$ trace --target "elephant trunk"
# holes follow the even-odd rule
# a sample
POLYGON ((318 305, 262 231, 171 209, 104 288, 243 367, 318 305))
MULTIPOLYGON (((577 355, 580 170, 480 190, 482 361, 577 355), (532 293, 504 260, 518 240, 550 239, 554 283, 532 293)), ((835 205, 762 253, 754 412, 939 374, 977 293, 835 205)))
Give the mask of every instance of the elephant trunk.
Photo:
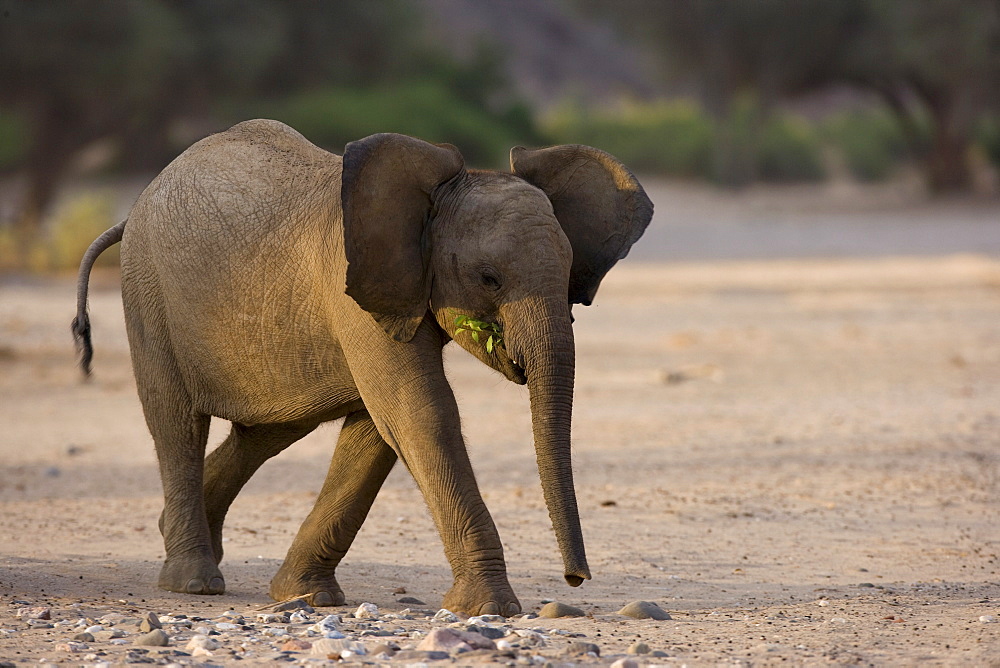
POLYGON ((546 299, 540 304, 523 304, 524 310, 506 320, 519 325, 511 342, 515 358, 525 369, 529 391, 535 449, 543 494, 564 563, 564 575, 568 585, 578 586, 591 577, 587 563, 574 486, 571 456, 571 424, 575 369, 575 349, 569 307, 565 299, 546 299))

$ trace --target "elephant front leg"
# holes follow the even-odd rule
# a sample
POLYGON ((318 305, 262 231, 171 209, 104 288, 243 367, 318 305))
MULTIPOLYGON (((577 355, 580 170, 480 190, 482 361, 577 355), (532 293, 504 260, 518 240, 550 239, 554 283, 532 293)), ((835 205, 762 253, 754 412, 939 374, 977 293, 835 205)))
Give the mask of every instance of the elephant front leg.
POLYGON ((310 604, 316 606, 344 605, 345 597, 335 578, 335 570, 348 550, 367 515, 376 496, 397 458, 377 431, 367 411, 359 411, 346 418, 322 489, 313 509, 302 525, 280 569, 271 582, 270 597, 279 601, 308 594, 310 604))
POLYGON ((461 433, 457 406, 450 388, 445 384, 433 389, 434 400, 403 419, 385 423, 382 428, 395 435, 396 445, 405 464, 420 488, 443 542, 446 556, 453 572, 454 584, 444 597, 443 608, 471 615, 494 614, 510 616, 521 612, 521 606, 508 581, 502 545, 495 525, 481 496, 461 433))

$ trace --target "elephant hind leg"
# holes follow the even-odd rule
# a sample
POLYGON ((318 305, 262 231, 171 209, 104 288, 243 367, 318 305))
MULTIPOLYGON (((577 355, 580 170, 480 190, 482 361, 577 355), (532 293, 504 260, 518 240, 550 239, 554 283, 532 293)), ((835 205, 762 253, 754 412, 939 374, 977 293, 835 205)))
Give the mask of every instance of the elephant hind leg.
POLYGON ((210 418, 195 411, 177 373, 173 374, 168 358, 156 357, 138 356, 135 366, 137 378, 157 378, 156 388, 140 385, 140 396, 147 422, 155 445, 164 497, 164 508, 161 518, 161 527, 166 555, 157 586, 168 591, 193 594, 222 594, 225 590, 225 583, 213 555, 202 487, 204 458, 210 418))
POLYGON ((335 578, 335 569, 348 550, 366 517, 377 494, 396 461, 396 454, 381 437, 367 411, 362 410, 351 414, 346 418, 322 489, 312 510, 300 528, 282 566, 271 582, 269 596, 278 601, 308 594, 310 603, 315 606, 342 605, 346 599, 335 578))
MULTIPOLYGON (((223 557, 222 535, 225 517, 232 503, 240 491, 263 463, 315 429, 317 424, 313 422, 269 424, 249 426, 234 423, 228 437, 205 459, 205 473, 204 494, 207 518, 215 562, 220 563, 223 557)), ((161 514, 161 532, 164 518, 161 514)))

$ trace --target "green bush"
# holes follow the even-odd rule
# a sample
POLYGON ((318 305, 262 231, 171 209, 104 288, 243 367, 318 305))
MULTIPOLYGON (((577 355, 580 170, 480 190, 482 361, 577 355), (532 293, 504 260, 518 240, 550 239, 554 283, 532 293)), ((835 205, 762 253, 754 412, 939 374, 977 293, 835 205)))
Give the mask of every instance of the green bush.
POLYGON ((710 174, 712 150, 712 125, 696 105, 686 100, 645 105, 633 105, 620 112, 589 112, 575 106, 565 106, 551 114, 543 121, 542 128, 553 143, 582 143, 602 149, 614 155, 635 171, 660 173, 679 177, 704 178, 710 174))
POLYGON ((755 178, 779 182, 815 180, 823 177, 820 142, 810 127, 802 120, 784 115, 763 118, 755 101, 738 101, 729 117, 717 124, 696 104, 689 101, 676 101, 632 106, 617 112, 593 113, 567 105, 544 120, 543 127, 555 143, 584 143, 603 149, 616 156, 634 170, 687 178, 707 178, 733 185, 743 184, 755 178))
POLYGON ((991 163, 1000 169, 1000 116, 991 116, 982 120, 977 129, 976 137, 977 141, 983 148, 991 163))
POLYGON ((21 164, 28 146, 28 128, 21 117, 0 108, 0 171, 21 164))
POLYGON ((908 151, 906 138, 898 121, 890 112, 882 110, 869 110, 837 114, 827 119, 821 124, 820 131, 825 140, 832 146, 841 151, 852 176, 860 181, 871 182, 885 179, 899 162, 904 159, 908 151))
POLYGON ((492 112, 461 97, 444 83, 437 81, 416 81, 383 88, 361 89, 324 89, 300 94, 264 110, 266 115, 289 124, 315 143, 335 152, 342 152, 345 143, 379 132, 398 132, 434 142, 446 142, 457 145, 469 163, 492 167, 505 165, 510 148, 520 143, 533 143, 534 137, 526 136, 524 111, 516 106, 492 112))
POLYGON ((810 125, 802 119, 786 115, 779 115, 766 122, 763 128, 758 155, 758 166, 760 178, 765 181, 774 182, 801 182, 822 180, 825 176, 821 158, 822 150, 821 143, 810 125))

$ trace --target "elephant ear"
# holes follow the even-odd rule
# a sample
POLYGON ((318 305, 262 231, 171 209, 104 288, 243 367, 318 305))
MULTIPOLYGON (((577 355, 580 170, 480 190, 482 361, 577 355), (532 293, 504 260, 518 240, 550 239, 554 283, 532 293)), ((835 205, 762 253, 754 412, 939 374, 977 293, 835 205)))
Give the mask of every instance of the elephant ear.
POLYGON ((464 167, 464 160, 455 146, 431 144, 405 135, 382 133, 347 144, 343 158, 343 172, 341 194, 347 267, 346 292, 383 327, 394 340, 406 342, 413 337, 428 308, 431 282, 424 239, 424 228, 432 207, 432 195, 437 187, 457 175, 464 167))
POLYGON ((569 285, 569 303, 591 304, 602 279, 615 263, 626 256, 632 246, 640 237, 651 220, 653 205, 634 175, 618 160, 606 152, 585 145, 565 145, 535 150, 516 147, 510 153, 511 168, 514 173, 545 192, 552 204, 555 215, 572 246, 573 260, 569 285))

